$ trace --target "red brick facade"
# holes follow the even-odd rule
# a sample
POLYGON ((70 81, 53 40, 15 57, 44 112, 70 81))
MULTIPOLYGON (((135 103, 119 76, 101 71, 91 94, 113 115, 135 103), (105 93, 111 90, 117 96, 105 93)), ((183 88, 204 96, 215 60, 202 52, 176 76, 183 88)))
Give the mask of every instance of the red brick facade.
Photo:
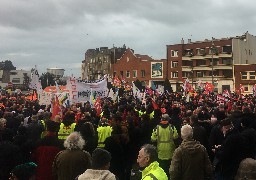
POLYGON ((236 65, 235 64, 234 69, 235 88, 238 89, 239 89, 241 83, 245 88, 245 91, 252 91, 252 87, 255 83, 256 85, 256 75, 255 77, 256 64, 251 64, 253 65, 236 65))
POLYGON ((130 85, 132 81, 136 81, 137 79, 143 82, 148 85, 151 80, 158 81, 164 81, 166 77, 166 60, 154 60, 150 57, 148 55, 144 55, 134 54, 132 50, 131 49, 127 49, 126 51, 120 59, 114 64, 113 63, 111 67, 112 77, 115 73, 121 80, 122 76, 130 85), (152 63, 162 63, 162 73, 161 71, 162 76, 156 77, 152 77, 152 63), (134 74, 137 70, 137 76, 134 74), (129 72, 128 75, 129 75, 130 72, 130 76, 129 76, 127 76, 127 72, 129 72))

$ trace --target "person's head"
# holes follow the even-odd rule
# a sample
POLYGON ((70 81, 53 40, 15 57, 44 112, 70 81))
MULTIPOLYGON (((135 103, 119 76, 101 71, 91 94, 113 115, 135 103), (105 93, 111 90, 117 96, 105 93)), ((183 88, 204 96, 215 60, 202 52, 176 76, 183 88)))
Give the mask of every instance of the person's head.
POLYGON ((111 156, 111 154, 106 150, 101 148, 97 148, 93 151, 92 156, 92 167, 93 169, 104 170, 108 170, 110 166, 111 156))
POLYGON ((32 115, 31 120, 33 121, 37 121, 38 120, 38 116, 36 115, 32 115))
POLYGON ((193 128, 189 125, 183 125, 181 129, 181 138, 184 140, 188 140, 193 138, 193 128))
POLYGON ((225 109, 225 107, 223 103, 219 104, 219 107, 218 107, 220 111, 224 111, 225 109))
POLYGON ((46 121, 46 127, 47 131, 52 132, 58 132, 59 130, 59 126, 61 125, 57 122, 51 120, 47 120, 49 121, 46 121))
POLYGON ((85 144, 85 142, 81 135, 79 134, 81 133, 75 132, 74 132, 70 134, 67 138, 64 143, 64 147, 69 150, 78 149, 82 150, 85 144))
POLYGON ((52 120, 58 123, 61 123, 61 116, 59 115, 55 115, 54 119, 52 120))
POLYGON ((11 172, 11 175, 9 179, 10 180, 30 180, 35 179, 36 169, 37 165, 36 164, 32 162, 30 162, 16 166, 11 172))
POLYGON ((167 121, 167 123, 170 119, 170 118, 168 114, 163 114, 161 118, 161 121, 167 121))
POLYGON ((190 118, 190 123, 191 125, 198 124, 198 116, 196 115, 192 115, 190 118))
POLYGON ((227 118, 223 119, 220 123, 221 129, 224 135, 226 135, 228 131, 230 131, 233 127, 233 123, 232 125, 231 119, 227 118))
POLYGON ((156 147, 150 144, 146 144, 142 146, 140 150, 138 155, 137 162, 138 163, 140 167, 146 167, 150 164, 155 161, 157 161, 158 155, 157 156, 157 151, 156 147))
POLYGON ((0 129, 5 129, 6 128, 6 124, 7 120, 4 118, 0 118, 0 129))

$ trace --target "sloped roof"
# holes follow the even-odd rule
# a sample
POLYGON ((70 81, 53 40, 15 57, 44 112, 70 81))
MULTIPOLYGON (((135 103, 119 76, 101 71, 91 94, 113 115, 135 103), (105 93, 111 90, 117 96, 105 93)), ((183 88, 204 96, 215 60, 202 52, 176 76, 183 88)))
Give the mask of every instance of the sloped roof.
MULTIPOLYGON (((45 88, 44 91, 47 92, 51 92, 56 93, 57 92, 56 87, 57 86, 49 86, 45 88)), ((66 86, 59 86, 60 90, 66 92, 68 92, 68 89, 67 91, 66 86)))
POLYGON ((150 57, 151 56, 146 55, 136 54, 135 55, 142 60, 148 60, 152 61, 155 60, 150 57))

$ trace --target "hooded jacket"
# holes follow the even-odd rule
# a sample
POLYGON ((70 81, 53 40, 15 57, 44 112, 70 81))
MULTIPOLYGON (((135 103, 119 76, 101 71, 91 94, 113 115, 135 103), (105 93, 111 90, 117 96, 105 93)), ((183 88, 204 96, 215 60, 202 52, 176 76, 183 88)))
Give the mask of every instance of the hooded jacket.
POLYGON ((179 147, 175 150, 172 160, 170 168, 170 176, 172 180, 183 180, 188 179, 192 180, 205 179, 211 179, 212 177, 212 172, 213 170, 206 150, 205 147, 198 142, 199 141, 189 140, 183 140, 183 141, 179 147))
POLYGON ((142 171, 142 180, 156 180, 154 179, 163 180, 168 180, 168 178, 166 174, 162 168, 160 167, 158 162, 156 161, 153 162, 142 171))
POLYGON ((116 180, 116 179, 115 175, 108 170, 99 170, 91 169, 87 169, 84 173, 79 176, 78 177, 76 180, 88 180, 86 179, 95 180, 116 180))

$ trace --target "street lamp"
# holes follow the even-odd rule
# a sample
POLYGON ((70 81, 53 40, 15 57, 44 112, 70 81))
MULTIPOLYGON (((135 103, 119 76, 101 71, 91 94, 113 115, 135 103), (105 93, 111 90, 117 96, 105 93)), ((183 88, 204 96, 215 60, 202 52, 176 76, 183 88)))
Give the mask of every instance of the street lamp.
POLYGON ((192 83, 192 89, 194 85, 193 80, 194 82, 194 72, 193 67, 192 65, 191 75, 192 83))
POLYGON ((214 48, 213 37, 212 39, 212 43, 211 52, 212 56, 211 56, 212 70, 211 68, 212 74, 211 73, 212 80, 212 86, 214 84, 213 73, 213 58, 214 48))

